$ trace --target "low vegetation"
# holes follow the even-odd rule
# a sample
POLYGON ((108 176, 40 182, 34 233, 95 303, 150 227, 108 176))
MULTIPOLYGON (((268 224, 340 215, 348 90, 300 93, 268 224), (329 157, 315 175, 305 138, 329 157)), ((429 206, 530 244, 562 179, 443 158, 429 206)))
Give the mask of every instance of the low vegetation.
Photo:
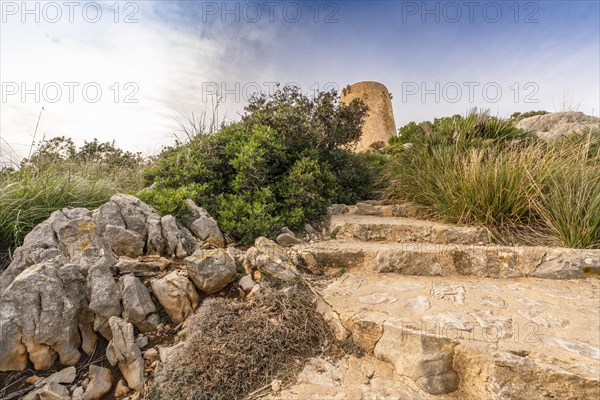
POLYGON ((551 233, 563 245, 571 247, 600 247, 600 134, 596 131, 583 132, 549 143, 537 139, 516 128, 513 121, 492 117, 486 113, 473 110, 465 116, 455 116, 419 124, 411 123, 399 130, 404 134, 388 148, 391 157, 384 174, 384 181, 389 182, 384 192, 388 198, 397 201, 413 201, 426 211, 448 222, 482 224, 499 233, 512 228, 522 231, 529 231, 531 235, 551 233))
POLYGON ((352 203, 372 196, 373 183, 382 164, 377 155, 356 155, 351 150, 359 139, 367 108, 363 103, 357 100, 349 104, 341 104, 336 92, 324 92, 313 98, 303 95, 297 88, 283 87, 270 96, 264 95, 251 99, 240 122, 230 124, 211 134, 198 133, 187 142, 165 150, 154 165, 146 171, 146 182, 152 188, 140 192, 139 196, 162 213, 184 213, 184 200, 187 196, 209 211, 217 220, 222 230, 236 241, 251 243, 258 235, 275 236, 283 227, 300 228, 307 222, 320 218, 332 202, 352 203))
POLYGON ((35 226, 46 219, 54 211, 67 207, 84 207, 93 209, 107 201, 113 193, 140 190, 142 181, 143 158, 139 155, 122 151, 110 143, 100 143, 96 140, 84 144, 81 148, 77 148, 70 139, 59 137, 43 142, 29 158, 23 161, 18 169, 4 169, 0 171, 0 259, 0 269, 8 263, 10 252, 21 243, 25 235, 35 226))
POLYGON ((148 397, 155 400, 186 399, 203 400, 217 400, 240 399, 277 379, 287 383, 293 379, 308 358, 325 354, 336 355, 342 354, 327 325, 314 309, 312 294, 302 283, 278 290, 266 283, 258 297, 246 303, 232 299, 207 299, 186 324, 190 333, 186 338, 180 357, 167 364, 156 379, 148 397))

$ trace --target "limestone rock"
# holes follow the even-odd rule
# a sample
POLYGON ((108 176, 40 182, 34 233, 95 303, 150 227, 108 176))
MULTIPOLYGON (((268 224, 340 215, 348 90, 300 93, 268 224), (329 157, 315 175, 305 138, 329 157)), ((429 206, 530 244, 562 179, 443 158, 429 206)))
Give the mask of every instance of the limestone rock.
POLYGON ((194 283, 198 289, 207 294, 211 294, 219 291, 235 280, 236 266, 234 261, 223 247, 217 249, 205 250, 201 249, 197 250, 193 255, 188 257, 184 260, 186 267, 188 276, 194 283))
POLYGON ((71 400, 83 400, 84 388, 80 386, 78 386, 73 390, 71 400))
POLYGON ((399 374, 409 377, 423 390, 434 395, 449 393, 457 390, 460 381, 457 373, 453 368, 453 349, 456 343, 444 337, 418 332, 411 332, 404 327, 386 323, 384 329, 384 333, 374 349, 374 353, 377 358, 392 363, 399 374))
POLYGON ((109 269, 103 266, 95 266, 89 270, 86 283, 87 285, 88 297, 90 300, 89 308, 95 313, 94 330, 99 332, 107 339, 111 339, 111 330, 108 324, 108 319, 112 316, 121 316, 121 294, 117 283, 114 279, 109 269))
POLYGON ((255 240, 254 248, 252 247, 246 252, 246 257, 248 261, 255 269, 279 279, 286 281, 294 280, 298 275, 298 271, 286 254, 281 246, 270 240, 264 237, 260 237, 255 240))
POLYGON ((248 292, 252 290, 252 288, 256 285, 252 278, 252 276, 248 274, 249 275, 244 275, 240 280, 238 284, 239 286, 244 292, 248 292))
POLYGON ((391 96, 386 87, 382 84, 377 82, 366 81, 350 85, 343 89, 340 97, 340 101, 347 104, 356 99, 362 99, 369 108, 362 132, 361 138, 357 146, 356 151, 363 151, 372 149, 372 146, 377 146, 378 142, 382 142, 384 147, 390 139, 396 135, 396 129, 391 100, 391 96))
POLYGON ((583 130, 596 129, 600 129, 600 118, 586 115, 581 112, 567 111, 569 112, 558 112, 524 118, 516 124, 516 127, 529 132, 535 132, 538 137, 545 140, 553 140, 569 134, 573 132, 578 132, 583 130))
POLYGON ((174 271, 159 279, 155 279, 151 280, 151 287, 153 292, 162 306, 169 315, 172 321, 177 324, 183 322, 186 318, 192 314, 199 304, 199 297, 193 284, 184 276, 179 275, 174 271))
POLYGON ((107 225, 105 232, 105 237, 114 253, 118 256, 125 256, 135 258, 144 254, 145 241, 144 237, 135 232, 126 229, 121 227, 111 225, 107 225))
POLYGON ((58 356, 63 365, 73 365, 80 359, 79 342, 78 315, 83 306, 81 297, 84 296, 84 279, 75 266, 69 265, 59 269, 49 263, 32 265, 24 271, 13 281, 0 298, 0 371, 22 370, 26 369, 28 357, 38 370, 50 368, 58 356))
POLYGON ((117 273, 121 275, 133 274, 138 277, 144 277, 155 276, 166 269, 173 262, 170 260, 162 257, 154 256, 147 256, 134 259, 127 257, 120 257, 118 261, 112 269, 117 273))
POLYGON ((51 382, 47 384, 37 392, 40 400, 72 400, 68 389, 64 386, 56 382, 51 382))
POLYGON ((197 206, 192 200, 188 199, 186 202, 186 206, 191 215, 185 222, 185 225, 192 233, 196 237, 207 244, 216 247, 225 247, 225 240, 215 220, 209 215, 207 211, 202 208, 197 206))
POLYGON ((117 383, 115 388, 114 395, 114 396, 118 398, 127 395, 131 391, 129 387, 128 387, 123 379, 120 379, 117 383))
POLYGON ((144 362, 140 350, 135 342, 133 325, 122 319, 117 317, 110 317, 109 322, 112 332, 112 339, 109 343, 106 352, 107 359, 111 365, 118 365, 119 368, 127 382, 129 387, 135 390, 141 390, 144 385, 144 362))
POLYGON ((280 245, 284 247, 290 247, 294 245, 302 243, 303 241, 295 236, 295 235, 288 233, 283 233, 279 235, 278 235, 276 239, 276 242, 280 245))
POLYGON ((122 318, 131 323, 142 332, 154 331, 160 322, 160 318, 156 312, 157 310, 151 298, 149 290, 146 287, 139 279, 132 275, 127 275, 120 278, 120 285, 122 296, 123 311, 122 318))
POLYGON ((68 384, 73 383, 76 377, 76 370, 74 366, 70 366, 72 367, 65 368, 57 372, 42 380, 42 383, 45 384, 52 382, 60 383, 64 383, 68 384))
POLYGON ((105 395, 109 393, 112 387, 112 373, 109 369, 94 365, 90 365, 89 370, 89 383, 83 395, 83 400, 101 400, 105 395))

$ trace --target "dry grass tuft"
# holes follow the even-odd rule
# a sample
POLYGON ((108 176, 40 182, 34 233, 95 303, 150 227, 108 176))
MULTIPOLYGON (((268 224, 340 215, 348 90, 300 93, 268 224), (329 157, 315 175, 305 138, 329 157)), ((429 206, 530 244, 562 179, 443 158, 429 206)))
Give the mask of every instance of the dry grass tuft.
POLYGON ((277 379, 289 382, 300 371, 306 359, 326 353, 340 354, 339 348, 326 324, 314 308, 312 295, 303 283, 278 290, 272 287, 263 289, 263 293, 249 302, 230 299, 208 299, 188 322, 187 339, 177 360, 165 366, 152 387, 149 399, 169 399, 222 400, 239 399, 277 379))

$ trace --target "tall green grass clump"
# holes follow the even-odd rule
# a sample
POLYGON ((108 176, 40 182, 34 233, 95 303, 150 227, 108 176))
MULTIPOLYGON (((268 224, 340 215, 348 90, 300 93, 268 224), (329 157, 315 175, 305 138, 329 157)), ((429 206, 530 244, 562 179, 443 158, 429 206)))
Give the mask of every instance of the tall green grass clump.
POLYGON ((305 95, 298 88, 282 87, 272 94, 252 98, 241 121, 225 126, 213 134, 198 134, 186 143, 165 150, 153 166, 146 171, 147 184, 152 184, 152 188, 139 193, 140 198, 153 206, 161 213, 184 210, 184 193, 210 212, 217 220, 222 230, 234 240, 251 243, 258 235, 273 236, 279 233, 282 227, 301 228, 306 222, 320 218, 332 202, 354 202, 372 196, 374 177, 381 168, 381 161, 374 156, 358 155, 351 151, 360 137, 367 107, 359 100, 343 105, 335 92, 324 92, 313 98, 305 95))
POLYGON ((446 221, 456 223, 482 224, 497 232, 507 229, 526 227, 532 235, 546 235, 548 231, 566 247, 598 247, 600 219, 600 144, 598 132, 580 133, 549 143, 537 139, 516 128, 511 120, 504 120, 473 110, 463 117, 457 116, 437 120, 433 123, 413 124, 409 127, 413 145, 392 148, 392 159, 385 169, 383 180, 387 182, 384 192, 387 198, 397 201, 411 201, 421 206, 423 210, 446 221))
POLYGON ((10 252, 21 243, 25 235, 55 211, 67 207, 82 207, 93 209, 104 203, 115 193, 137 191, 142 187, 142 169, 143 161, 140 156, 121 151, 109 143, 89 142, 77 150, 70 139, 62 137, 43 142, 38 149, 16 169, 0 169, 0 269, 7 264, 10 252))
POLYGON ((535 212, 540 216, 555 235, 565 246, 579 248, 600 248, 600 134, 597 130, 577 134, 561 139, 556 143, 551 144, 545 155, 545 161, 550 172, 545 176, 534 181, 537 192, 532 199, 532 206, 535 212))

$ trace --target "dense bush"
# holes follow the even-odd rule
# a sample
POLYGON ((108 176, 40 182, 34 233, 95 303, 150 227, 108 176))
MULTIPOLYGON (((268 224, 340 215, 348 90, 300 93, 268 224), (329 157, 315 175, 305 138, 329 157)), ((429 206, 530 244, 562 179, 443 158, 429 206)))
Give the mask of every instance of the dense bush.
POLYGON ((503 120, 472 111, 464 117, 454 117, 437 120, 432 124, 421 124, 419 132, 413 123, 407 128, 419 135, 411 147, 396 150, 383 175, 386 182, 385 195, 395 201, 413 201, 426 211, 450 222, 483 224, 495 230, 511 227, 529 227, 542 233, 550 229, 563 245, 574 247, 600 247, 600 140, 597 132, 586 132, 549 143, 536 139, 516 128, 511 120, 503 120))
POLYGON ((183 197, 171 195, 183 189, 197 203, 214 215, 223 230, 235 240, 250 242, 258 235, 274 236, 283 226, 300 227, 306 222, 321 217, 332 202, 353 202, 372 195, 374 177, 381 163, 377 156, 356 155, 350 151, 359 139, 367 109, 363 102, 357 100, 347 104, 341 104, 335 92, 324 92, 313 98, 303 95, 297 88, 285 87, 276 90, 273 94, 252 98, 240 122, 231 124, 210 135, 198 135, 186 143, 167 149, 146 172, 147 184, 153 184, 151 189, 142 192, 138 195, 163 213, 181 210, 183 206, 183 197))

